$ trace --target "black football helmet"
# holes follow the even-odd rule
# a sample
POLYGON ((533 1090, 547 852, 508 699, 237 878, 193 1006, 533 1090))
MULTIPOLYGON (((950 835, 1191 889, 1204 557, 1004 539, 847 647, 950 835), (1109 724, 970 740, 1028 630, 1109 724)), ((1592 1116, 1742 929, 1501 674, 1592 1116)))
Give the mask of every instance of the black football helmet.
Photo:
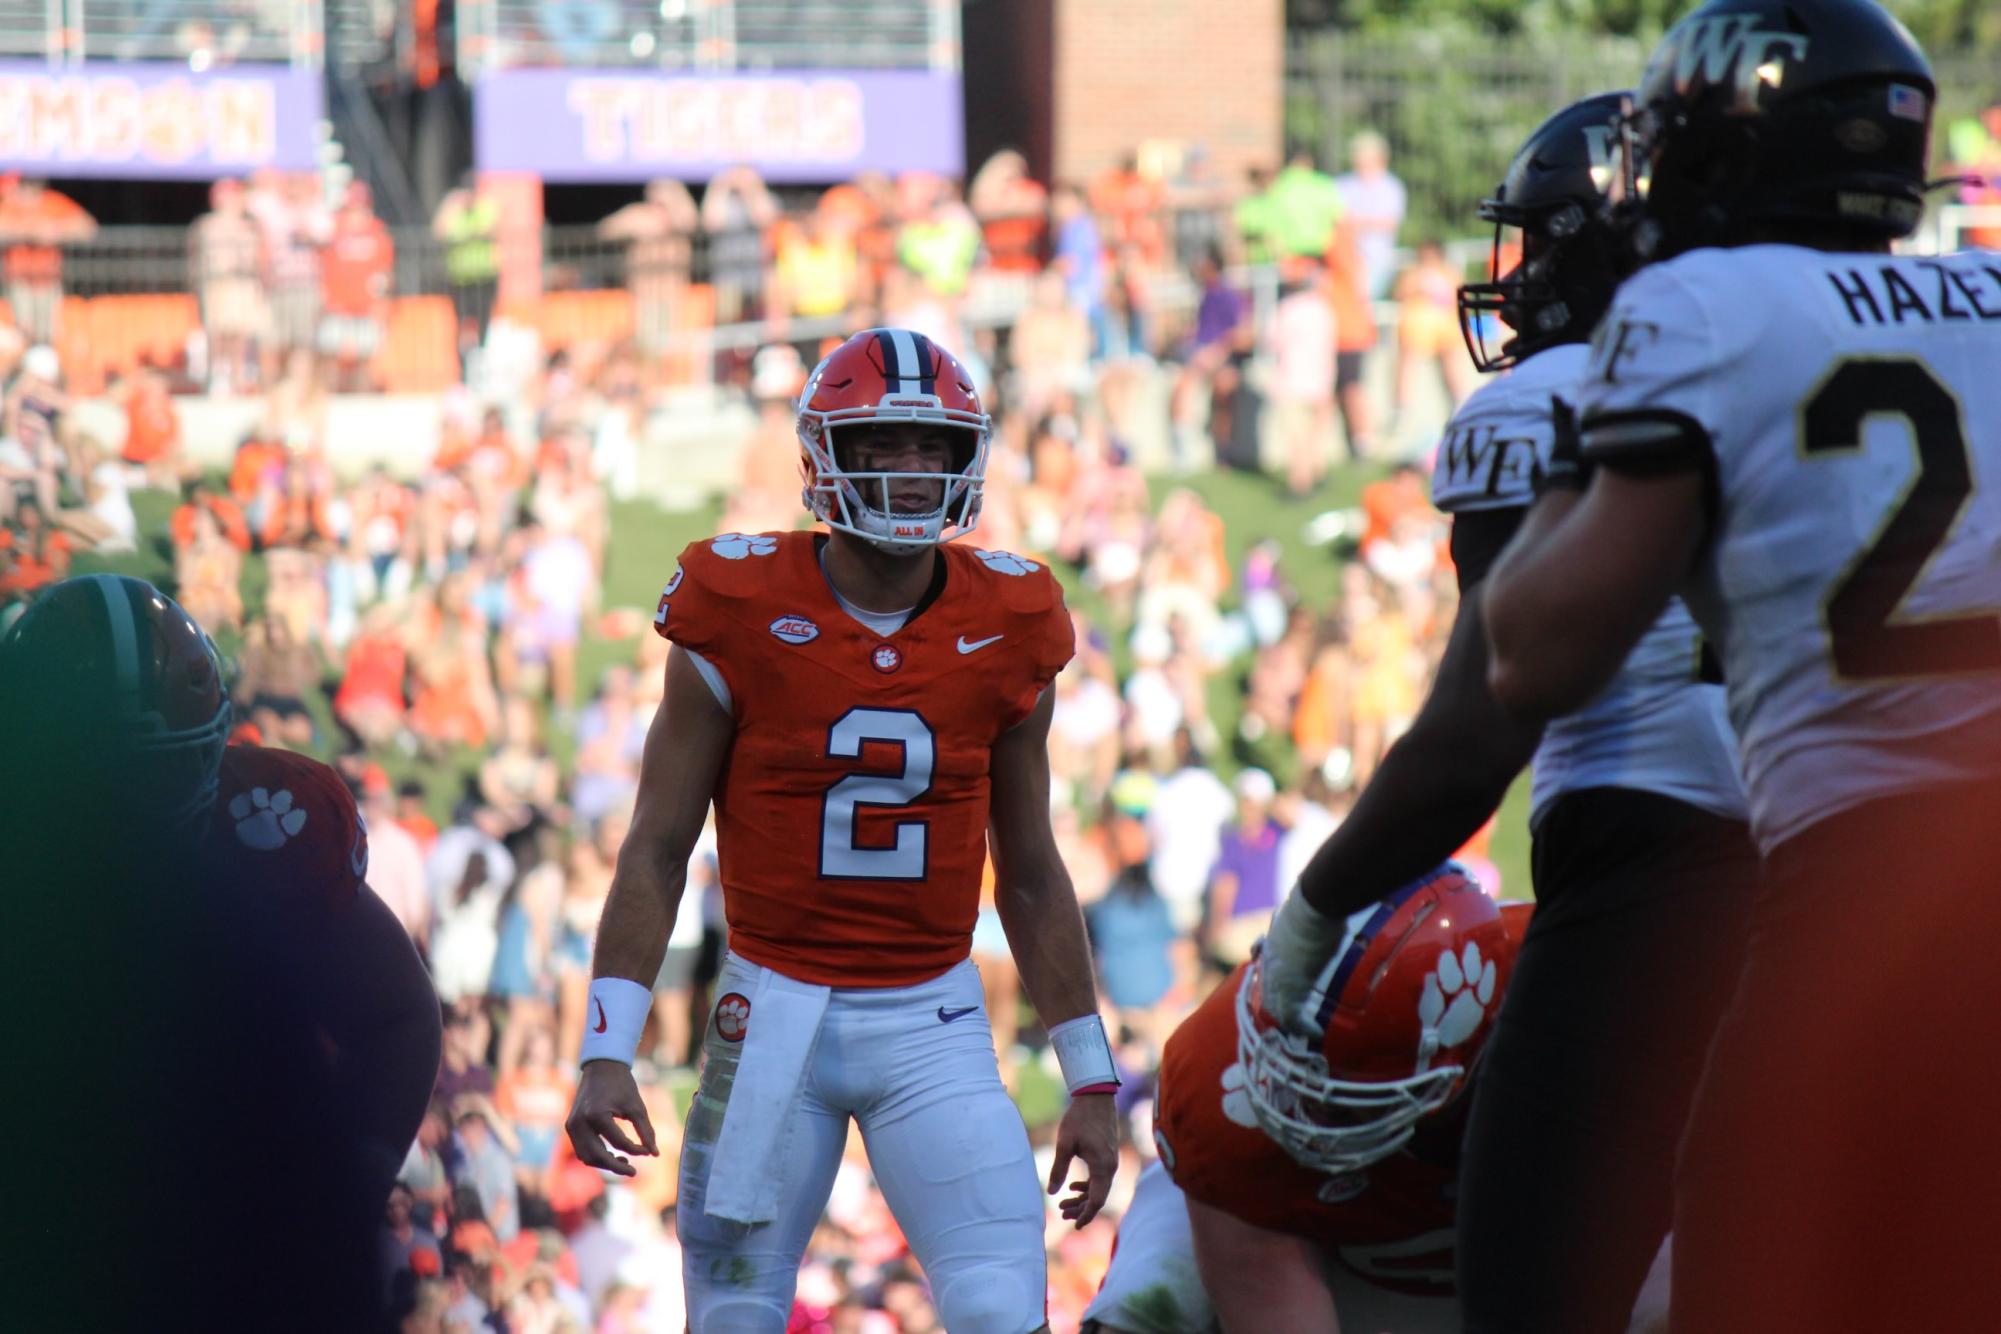
POLYGON ((1505 370, 1535 352, 1556 344, 1586 341, 1611 300, 1619 278, 1616 241, 1608 222, 1604 199, 1613 174, 1613 146, 1619 120, 1629 102, 1627 93, 1605 93, 1586 98, 1553 115, 1532 133, 1511 164, 1495 196, 1481 203, 1478 216, 1496 226, 1487 282, 1463 285, 1457 294, 1461 331, 1474 364, 1482 371, 1505 370), (1495 349, 1501 325, 1512 333, 1495 349))
POLYGON ((1671 28, 1654 52, 1621 128, 1614 222, 1638 263, 1661 259, 1695 248, 1805 235, 1872 244, 1909 235, 1921 220, 1936 83, 1929 63, 1912 35, 1874 0, 1710 0, 1671 28))
POLYGON ((231 716, 220 656, 208 635, 178 604, 144 579, 106 574, 72 577, 47 589, 0 639, 0 695, 9 716, 10 784, 24 800, 54 803, 112 797, 119 830, 202 829, 215 800, 231 716))

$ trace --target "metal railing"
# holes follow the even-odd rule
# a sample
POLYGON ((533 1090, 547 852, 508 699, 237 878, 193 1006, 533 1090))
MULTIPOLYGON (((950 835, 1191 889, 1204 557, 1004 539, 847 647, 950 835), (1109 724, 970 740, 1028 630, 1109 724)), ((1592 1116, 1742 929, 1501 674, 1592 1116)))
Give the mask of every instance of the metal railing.
POLYGON ((514 67, 630 67, 716 71, 821 68, 958 69, 960 60, 959 14, 955 0, 461 0, 457 12, 460 69, 469 77, 514 67))
POLYGON ((235 63, 263 62, 319 65, 323 51, 322 0, 173 0, 0 0, 0 56, 38 57, 59 65, 93 60, 169 60, 187 63, 197 71, 235 63))

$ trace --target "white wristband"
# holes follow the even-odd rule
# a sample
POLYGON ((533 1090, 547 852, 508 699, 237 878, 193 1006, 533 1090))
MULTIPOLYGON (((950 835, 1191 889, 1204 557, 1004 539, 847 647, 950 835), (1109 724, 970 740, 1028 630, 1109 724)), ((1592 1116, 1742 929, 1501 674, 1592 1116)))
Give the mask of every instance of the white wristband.
POLYGON ((1056 1024, 1047 1031, 1069 1092, 1074 1094, 1083 1089, 1107 1085, 1115 1087, 1120 1083, 1101 1017, 1093 1013, 1056 1024))
POLYGON ((628 1066, 633 1063, 653 998, 651 989, 629 979, 614 977, 596 977, 589 986, 585 1028, 579 1064, 599 1059, 612 1060, 628 1066))

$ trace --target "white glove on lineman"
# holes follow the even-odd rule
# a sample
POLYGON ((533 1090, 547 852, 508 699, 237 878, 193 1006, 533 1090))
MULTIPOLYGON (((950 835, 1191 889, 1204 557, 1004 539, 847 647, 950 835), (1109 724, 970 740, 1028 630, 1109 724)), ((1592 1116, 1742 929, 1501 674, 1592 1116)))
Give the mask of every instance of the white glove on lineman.
POLYGON ((1260 972, 1262 1008, 1288 1030, 1317 1037, 1324 1029, 1318 1018, 1332 970, 1327 966, 1348 936, 1347 919, 1329 917, 1312 906, 1296 884, 1275 916, 1263 947, 1260 972))

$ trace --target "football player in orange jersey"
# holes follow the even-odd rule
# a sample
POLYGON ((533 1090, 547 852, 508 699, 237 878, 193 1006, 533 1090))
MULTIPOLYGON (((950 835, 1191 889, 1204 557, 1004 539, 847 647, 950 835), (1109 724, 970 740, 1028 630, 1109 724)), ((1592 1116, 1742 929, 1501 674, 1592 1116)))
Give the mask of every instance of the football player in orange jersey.
POLYGON ((1490 1035, 1532 907, 1496 904, 1456 865, 1449 862, 1345 920, 1345 940, 1330 965, 1322 1036, 1317 1044, 1282 1031, 1260 1005, 1261 959, 1241 966, 1169 1037, 1162 1060, 1155 1137, 1160 1159, 1146 1171, 1122 1223, 1112 1265, 1082 1325, 1087 1334, 1282 1330, 1441 1331, 1459 1328, 1454 1279, 1454 1205, 1469 1078, 1490 1035))
POLYGON ((6 850, 0 1013, 8 1016, 9 1087, 46 1090, 39 1098, 0 1100, 11 1112, 33 1104, 43 1139, 54 1125, 81 1153, 20 1153, 9 1182, 36 1217, 9 1247, 9 1316, 23 1328, 139 1328, 171 1320, 218 1331, 262 1327, 281 1303, 299 1328, 353 1330, 378 1324, 385 1287, 377 1245, 382 1209, 429 1099, 440 1051, 440 1012, 421 960, 393 914, 366 886, 367 833, 346 787, 328 766, 290 752, 224 744, 231 722, 220 659, 207 635, 178 605, 141 579, 96 573, 52 586, 0 640, 0 847, 6 850))
POLYGON ((579 1088, 567 1128, 581 1161, 630 1176, 626 1154, 658 1152, 630 1067, 693 847, 713 799, 730 940, 681 1157, 680 1222, 692 1330, 783 1331, 801 1257, 828 1196, 851 1119, 859 1123, 876 1177, 930 1283, 943 1324, 957 1334, 1025 1334, 1046 1326, 1043 1215, 1024 1126, 998 1078, 978 974, 968 957, 988 844, 997 872, 996 902, 1026 988, 1050 1034, 1070 1092, 1047 1189, 1056 1193, 1076 1158, 1087 1168, 1060 1211, 1080 1227, 1102 1207, 1116 1164, 1115 1072, 1097 1008, 1083 922, 1051 831, 1047 740, 1054 679, 1074 649, 1059 585, 1041 564, 952 542, 977 523, 991 424, 961 363, 921 333, 880 328, 853 336, 819 364, 799 400, 806 506, 831 532, 723 536, 689 546, 659 599, 655 629, 673 642, 664 701, 645 746, 639 802, 599 929, 579 1088))

